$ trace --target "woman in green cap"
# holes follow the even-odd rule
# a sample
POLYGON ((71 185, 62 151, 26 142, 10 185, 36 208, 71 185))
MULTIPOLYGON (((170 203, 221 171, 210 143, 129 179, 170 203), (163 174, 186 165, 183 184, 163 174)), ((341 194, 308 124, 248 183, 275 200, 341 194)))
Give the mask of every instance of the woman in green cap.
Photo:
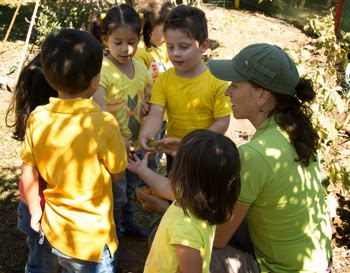
POLYGON ((212 60, 208 62, 209 69, 215 77, 232 82, 225 94, 231 98, 233 116, 237 119, 248 119, 257 130, 250 141, 239 147, 241 163, 241 192, 234 210, 234 216, 231 221, 217 227, 211 264, 211 273, 243 272, 329 272, 331 265, 331 232, 330 219, 324 198, 320 175, 320 167, 317 151, 319 144, 319 137, 311 122, 312 111, 308 105, 312 102, 316 95, 310 80, 299 76, 295 63, 281 48, 268 44, 253 44, 243 49, 231 60, 212 60), (252 255, 235 247, 230 246, 230 242, 236 231, 246 219, 254 250, 252 255))

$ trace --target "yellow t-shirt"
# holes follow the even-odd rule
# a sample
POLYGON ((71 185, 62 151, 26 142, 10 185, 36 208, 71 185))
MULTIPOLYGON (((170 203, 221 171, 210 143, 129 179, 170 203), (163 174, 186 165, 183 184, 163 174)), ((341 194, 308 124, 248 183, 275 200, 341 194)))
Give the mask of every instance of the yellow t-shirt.
POLYGON ((177 259, 175 244, 186 246, 200 251, 203 259, 202 270, 203 273, 209 272, 209 267, 216 225, 210 225, 205 221, 197 218, 189 212, 189 217, 185 216, 182 208, 175 205, 175 201, 167 210, 160 223, 145 264, 144 273, 155 273, 159 272, 166 273, 174 273, 179 272, 179 268, 178 257, 177 259))
POLYGON ((170 62, 168 57, 167 52, 166 44, 164 43, 159 47, 151 47, 150 49, 146 49, 144 43, 140 42, 136 53, 134 57, 135 59, 139 60, 144 63, 148 70, 149 74, 151 78, 150 80, 150 84, 153 85, 154 81, 159 75, 160 74, 167 70, 170 64, 168 63, 170 62))
POLYGON ((130 79, 122 72, 110 61, 104 57, 101 72, 100 85, 106 89, 106 111, 112 114, 117 118, 123 138, 126 140, 132 140, 132 145, 136 150, 140 149, 138 138, 139 138, 139 132, 142 123, 142 119, 140 116, 140 112, 141 104, 144 98, 145 94, 144 90, 150 78, 147 70, 143 63, 137 60, 132 60, 134 65, 135 74, 133 79, 130 79))
POLYGON ((203 74, 194 78, 183 78, 176 75, 175 68, 170 68, 159 76, 155 82, 152 91, 151 103, 165 107, 168 115, 167 132, 167 137, 173 137, 182 139, 185 135, 197 129, 207 129, 214 123, 215 119, 231 115, 231 110, 229 97, 225 96, 224 93, 228 86, 227 82, 218 79, 213 76, 207 68, 203 74))
MULTIPOLYGON (((151 47, 150 49, 146 49, 144 43, 140 42, 136 53, 134 58, 139 60, 144 63, 148 70, 150 77, 150 83, 152 87, 154 83, 158 76, 172 66, 168 56, 167 51, 166 44, 164 43, 159 47, 151 47)), ((165 111, 163 120, 167 121, 168 117, 165 111)))
POLYGON ((52 246, 67 255, 78 259, 99 262, 106 243, 111 253, 116 251, 118 243, 113 216, 113 203, 111 173, 119 173, 125 170, 127 163, 126 152, 117 121, 111 114, 102 111, 98 105, 89 99, 79 99, 63 100, 56 98, 50 98, 50 104, 38 107, 31 114, 28 120, 25 138, 21 154, 22 161, 31 166, 36 166, 40 174, 47 183, 47 187, 44 193, 46 202, 44 214, 42 220, 42 227, 47 239, 52 246))

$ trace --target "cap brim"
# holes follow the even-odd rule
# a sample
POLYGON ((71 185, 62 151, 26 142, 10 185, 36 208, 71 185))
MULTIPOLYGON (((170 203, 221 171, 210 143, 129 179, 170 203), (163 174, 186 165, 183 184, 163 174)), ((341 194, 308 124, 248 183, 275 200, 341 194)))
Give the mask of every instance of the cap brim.
POLYGON ((243 81, 247 81, 248 79, 241 74, 234 68, 232 60, 209 60, 208 63, 208 67, 212 74, 217 78, 221 79, 221 80, 237 82, 243 81))

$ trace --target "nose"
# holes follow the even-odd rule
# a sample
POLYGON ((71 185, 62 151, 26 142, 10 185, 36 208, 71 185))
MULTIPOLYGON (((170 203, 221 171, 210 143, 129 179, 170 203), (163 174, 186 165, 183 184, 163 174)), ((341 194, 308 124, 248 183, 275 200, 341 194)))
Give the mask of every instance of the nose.
POLYGON ((122 46, 121 50, 123 53, 128 52, 129 52, 130 48, 129 50, 129 45, 127 43, 123 43, 122 46))
POLYGON ((232 90, 232 86, 230 84, 225 91, 225 93, 224 91, 225 96, 231 97, 232 92, 231 88, 232 90))
POLYGON ((181 52, 178 47, 175 47, 173 50, 173 55, 179 57, 177 56, 181 56, 181 52))

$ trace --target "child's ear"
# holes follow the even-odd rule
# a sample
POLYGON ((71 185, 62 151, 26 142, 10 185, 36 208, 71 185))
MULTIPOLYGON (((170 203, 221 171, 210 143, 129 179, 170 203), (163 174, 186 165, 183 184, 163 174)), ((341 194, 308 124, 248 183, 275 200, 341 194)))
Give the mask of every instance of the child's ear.
POLYGON ((101 76, 99 72, 98 74, 97 74, 91 79, 90 83, 90 87, 94 88, 92 89, 97 89, 99 85, 100 77, 101 76))
POLYGON ((202 44, 201 42, 200 49, 201 53, 204 53, 209 47, 210 43, 209 39, 205 39, 203 42, 202 44))

